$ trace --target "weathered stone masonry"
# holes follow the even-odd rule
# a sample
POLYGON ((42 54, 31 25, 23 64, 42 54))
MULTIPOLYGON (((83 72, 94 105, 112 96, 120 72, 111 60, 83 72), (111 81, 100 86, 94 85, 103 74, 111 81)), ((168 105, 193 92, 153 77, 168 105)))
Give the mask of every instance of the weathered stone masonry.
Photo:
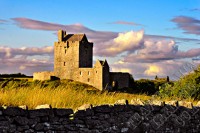
POLYGON ((89 42, 85 34, 68 34, 67 35, 65 31, 60 30, 58 33, 58 42, 54 42, 54 71, 52 72, 44 71, 46 72, 36 72, 33 74, 34 80, 51 80, 51 79, 56 77, 62 79, 70 79, 91 85, 95 87, 100 90, 111 88, 112 82, 118 82, 118 86, 119 88, 128 87, 130 86, 129 82, 130 78, 130 73, 110 72, 109 67, 109 66, 106 60, 105 61, 97 60, 93 68, 93 43, 89 42))
POLYGON ((0 108, 0 133, 14 133, 18 132, 29 133, 35 132, 42 133, 123 133, 144 133, 142 132, 149 133, 196 133, 200 132, 200 107, 187 108, 182 106, 178 106, 164 105, 163 106, 149 105, 141 106, 143 105, 131 105, 128 104, 124 105, 103 105, 90 108, 84 110, 80 110, 74 113, 72 109, 57 109, 55 108, 51 109, 25 110, 20 108, 14 107, 7 107, 6 109, 0 108))

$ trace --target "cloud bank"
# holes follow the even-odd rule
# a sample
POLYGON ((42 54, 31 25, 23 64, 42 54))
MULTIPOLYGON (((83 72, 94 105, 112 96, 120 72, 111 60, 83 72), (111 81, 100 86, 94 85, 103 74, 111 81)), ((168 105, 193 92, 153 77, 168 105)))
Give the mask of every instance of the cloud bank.
POLYGON ((53 48, 52 46, 40 47, 41 48, 36 47, 32 47, 26 48, 28 47, 16 48, 12 48, 4 46, 1 46, 0 49, 0 73, 12 73, 16 72, 17 73, 21 71, 29 75, 32 75, 33 72, 37 71, 52 70, 53 66, 53 48))
POLYGON ((200 35, 200 21, 199 19, 191 18, 193 17, 183 16, 178 16, 174 18, 171 20, 171 21, 176 23, 177 27, 183 30, 185 32, 183 33, 191 34, 200 35))

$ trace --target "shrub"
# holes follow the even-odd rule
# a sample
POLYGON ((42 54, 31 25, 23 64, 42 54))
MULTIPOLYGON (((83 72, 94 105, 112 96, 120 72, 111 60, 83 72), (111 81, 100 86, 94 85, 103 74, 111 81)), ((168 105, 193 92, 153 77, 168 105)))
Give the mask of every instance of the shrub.
POLYGON ((159 95, 163 97, 177 97, 181 99, 190 98, 197 100, 200 100, 200 67, 197 68, 197 69, 181 78, 173 84, 168 83, 163 86, 162 87, 159 91, 159 95))

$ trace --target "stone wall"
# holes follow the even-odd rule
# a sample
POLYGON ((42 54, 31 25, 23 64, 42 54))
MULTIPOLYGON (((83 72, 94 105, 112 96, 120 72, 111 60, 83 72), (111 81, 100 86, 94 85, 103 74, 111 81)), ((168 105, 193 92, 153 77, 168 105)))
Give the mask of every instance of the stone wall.
POLYGON ((45 71, 41 72, 34 72, 33 75, 33 80, 41 80, 42 81, 47 80, 51 80, 53 76, 54 78, 54 75, 55 77, 54 72, 48 71, 45 71))
POLYGON ((94 86, 94 69, 92 68, 79 68, 78 71, 76 71, 74 75, 76 78, 73 78, 76 80, 80 82, 88 84, 94 86))
POLYGON ((22 132, 29 133, 33 132, 44 133, 44 132, 49 133, 108 133, 138 133, 142 132, 149 133, 164 133, 162 132, 171 133, 196 133, 200 132, 200 107, 196 107, 188 108, 178 105, 174 106, 164 104, 159 106, 155 105, 131 105, 126 101, 126 105, 115 104, 117 105, 104 105, 93 107, 88 108, 84 110, 79 110, 75 112, 71 109, 58 109, 54 108, 44 109, 30 110, 26 110, 16 107, 0 108, 0 133, 15 132, 22 132))
POLYGON ((129 87, 130 78, 130 74, 129 73, 115 72, 110 72, 110 81, 112 84, 112 81, 117 81, 118 83, 119 88, 129 87))

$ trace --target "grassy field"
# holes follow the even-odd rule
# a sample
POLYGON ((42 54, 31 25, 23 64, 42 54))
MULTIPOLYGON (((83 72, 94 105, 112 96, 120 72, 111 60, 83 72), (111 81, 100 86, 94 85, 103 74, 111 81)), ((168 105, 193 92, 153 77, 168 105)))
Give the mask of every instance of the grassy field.
MULTIPOLYGON (((147 95, 144 93, 140 94, 126 93, 126 91, 122 92, 115 92, 101 91, 97 90, 93 87, 79 82, 69 80, 53 81, 34 81, 30 78, 26 79, 26 78, 19 79, 19 78, 13 79, 0 79, 0 106, 16 106, 27 105, 29 109, 33 109, 38 105, 46 104, 50 104, 54 108, 71 108, 75 109, 79 107, 84 104, 100 105, 105 104, 114 104, 117 100, 126 99, 130 101, 133 99, 141 99, 142 101, 153 100, 169 101, 170 100, 182 100, 189 101, 194 103, 198 102, 193 99, 194 98, 189 98, 185 99, 171 96, 161 97, 157 96, 153 98, 151 95, 147 95)), ((139 88, 145 89, 145 85, 148 91, 149 89, 150 85, 146 84, 141 84, 139 88)))
POLYGON ((140 94, 133 94, 114 92, 110 92, 106 91, 102 92, 97 90, 91 86, 77 82, 68 80, 56 81, 50 81, 40 82, 38 81, 32 82, 29 80, 16 80, 6 81, 6 80, 0 82, 0 105, 10 106, 14 106, 27 105, 30 109, 34 108, 38 105, 45 104, 51 104, 53 108, 71 108, 75 109, 80 106, 84 104, 100 105, 103 104, 112 104, 116 102, 117 100, 121 99, 125 99, 129 100, 139 98, 137 99, 147 100, 151 97, 144 94, 138 95, 140 94))

